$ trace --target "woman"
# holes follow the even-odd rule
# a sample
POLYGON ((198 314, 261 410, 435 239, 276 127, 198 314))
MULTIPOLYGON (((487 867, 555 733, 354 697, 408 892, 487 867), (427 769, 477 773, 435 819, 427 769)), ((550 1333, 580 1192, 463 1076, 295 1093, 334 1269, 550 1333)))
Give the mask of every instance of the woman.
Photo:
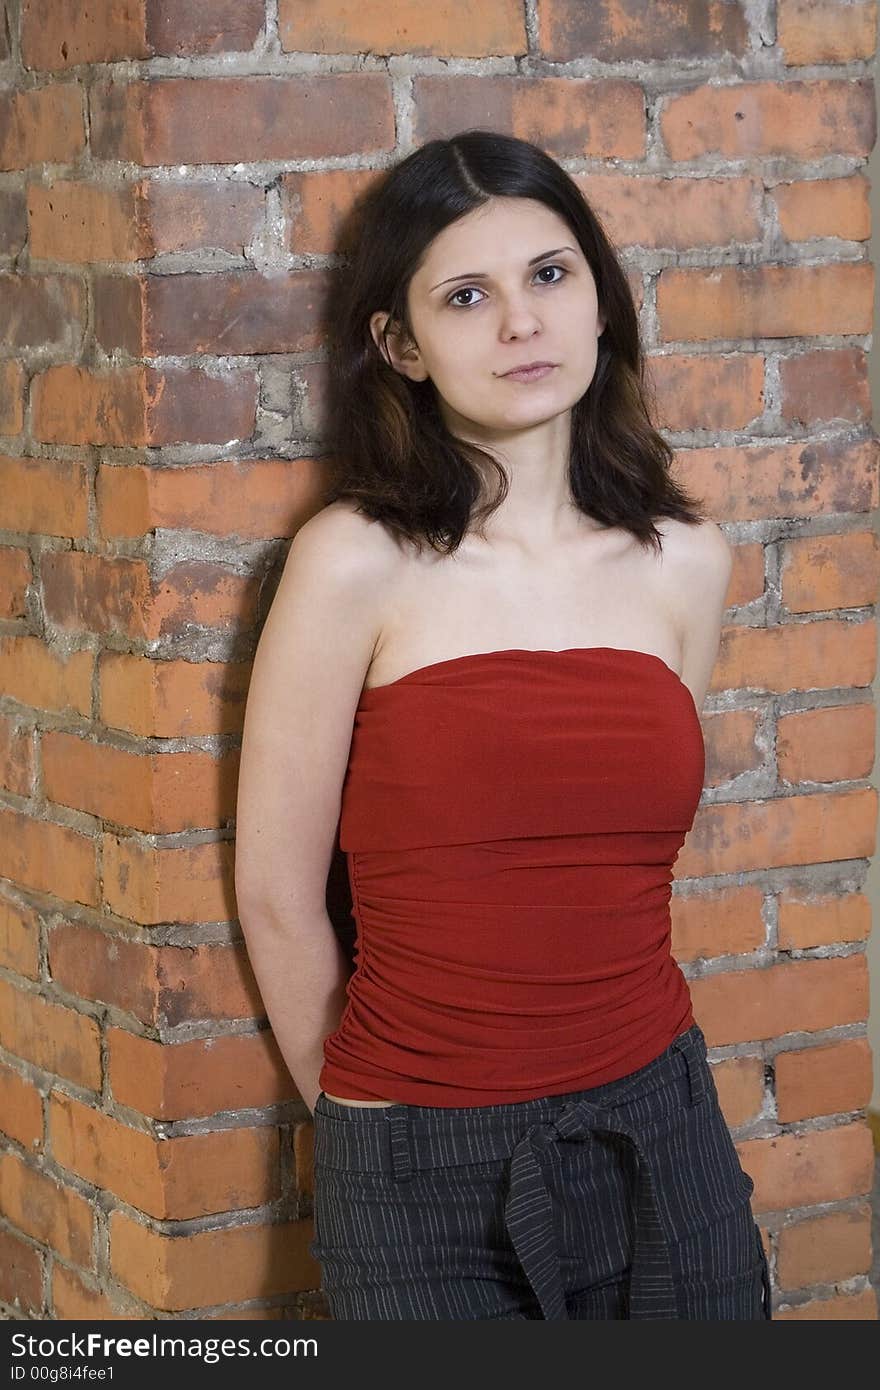
POLYGON ((323 509, 296 533, 256 657, 246 716, 238 807, 236 885, 241 922, 274 1033, 315 1125, 315 1254, 333 1316, 346 1319, 605 1318, 770 1319, 768 1266, 749 1201, 752 1191, 723 1117, 685 980, 669 951, 672 866, 700 801, 705 761, 699 715, 716 657, 732 559, 726 539, 668 474, 672 452, 648 420, 636 308, 616 255, 573 180, 536 146, 495 133, 469 132, 429 143, 398 164, 365 201, 350 267, 334 310, 331 348, 334 479, 323 509), (358 940, 352 978, 324 907, 336 826, 348 863, 358 940))

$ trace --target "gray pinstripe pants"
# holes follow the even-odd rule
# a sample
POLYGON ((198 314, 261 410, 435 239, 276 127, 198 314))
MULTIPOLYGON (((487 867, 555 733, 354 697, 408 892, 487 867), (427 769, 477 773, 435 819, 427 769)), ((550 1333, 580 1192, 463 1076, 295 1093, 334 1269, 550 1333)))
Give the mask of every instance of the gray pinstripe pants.
POLYGON ((336 1320, 591 1319, 659 1318, 713 1320, 772 1319, 768 1263, 749 1202, 755 1185, 741 1165, 718 1100, 702 1031, 695 1023, 648 1065, 596 1088, 517 1103, 450 1108, 401 1104, 382 1107, 343 1106, 320 1093, 314 1110, 315 1236, 308 1248, 321 1267, 322 1288, 336 1320))

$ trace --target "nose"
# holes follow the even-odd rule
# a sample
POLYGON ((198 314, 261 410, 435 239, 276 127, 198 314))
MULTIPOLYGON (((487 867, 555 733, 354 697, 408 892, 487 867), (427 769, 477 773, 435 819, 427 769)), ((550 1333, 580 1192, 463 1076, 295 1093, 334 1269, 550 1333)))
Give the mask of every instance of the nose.
POLYGON ((533 306, 524 296, 507 296, 503 303, 500 332, 502 339, 506 341, 513 339, 527 339, 540 330, 541 324, 533 306))

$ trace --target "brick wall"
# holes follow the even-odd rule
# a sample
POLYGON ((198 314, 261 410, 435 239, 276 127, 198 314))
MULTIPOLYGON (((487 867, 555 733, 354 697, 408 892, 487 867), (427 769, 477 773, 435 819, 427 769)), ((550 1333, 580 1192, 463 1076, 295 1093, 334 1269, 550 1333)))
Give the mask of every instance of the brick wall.
POLYGON ((665 432, 676 447, 676 467, 737 545, 721 651, 703 713, 708 787, 676 869, 673 948, 689 979, 727 1118, 755 1188, 754 1205, 771 1260, 777 1319, 877 1319, 869 1283, 871 1159, 865 873, 875 839, 874 722, 877 460, 866 373, 873 291, 865 162, 875 140, 874 3, 722 0, 584 5, 577 0, 357 0, 90 0, 6 0, 0 37, 0 1283, 7 1316, 69 1319, 188 1313, 258 1319, 326 1316, 310 1255, 311 1124, 269 1033, 235 916, 233 842, 237 760, 250 660, 292 534, 321 503, 321 308, 341 214, 370 176, 428 137, 484 124, 536 140, 575 173, 624 255, 637 297, 665 432))

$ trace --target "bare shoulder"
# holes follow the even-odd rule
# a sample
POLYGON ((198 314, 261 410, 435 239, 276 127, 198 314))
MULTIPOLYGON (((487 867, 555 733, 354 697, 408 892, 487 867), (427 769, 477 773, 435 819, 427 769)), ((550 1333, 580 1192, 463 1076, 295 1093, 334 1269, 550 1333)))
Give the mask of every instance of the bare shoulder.
POLYGON ((388 531, 382 524, 357 509, 356 504, 347 499, 341 499, 322 508, 298 529, 291 544, 291 553, 295 550, 300 557, 307 553, 312 562, 328 565, 328 576, 357 581, 381 581, 399 561, 399 551, 388 531))
POLYGON ((727 585, 733 564, 733 548, 719 525, 710 518, 698 523, 689 523, 673 518, 663 517, 655 523, 663 541, 664 560, 668 560, 672 576, 688 582, 698 577, 727 585))
POLYGON ((710 519, 694 524, 664 517, 657 525, 663 541, 665 590, 671 611, 679 631, 682 651, 682 680, 691 690, 697 709, 702 708, 718 656, 723 621, 734 558, 733 548, 719 525, 710 519))

